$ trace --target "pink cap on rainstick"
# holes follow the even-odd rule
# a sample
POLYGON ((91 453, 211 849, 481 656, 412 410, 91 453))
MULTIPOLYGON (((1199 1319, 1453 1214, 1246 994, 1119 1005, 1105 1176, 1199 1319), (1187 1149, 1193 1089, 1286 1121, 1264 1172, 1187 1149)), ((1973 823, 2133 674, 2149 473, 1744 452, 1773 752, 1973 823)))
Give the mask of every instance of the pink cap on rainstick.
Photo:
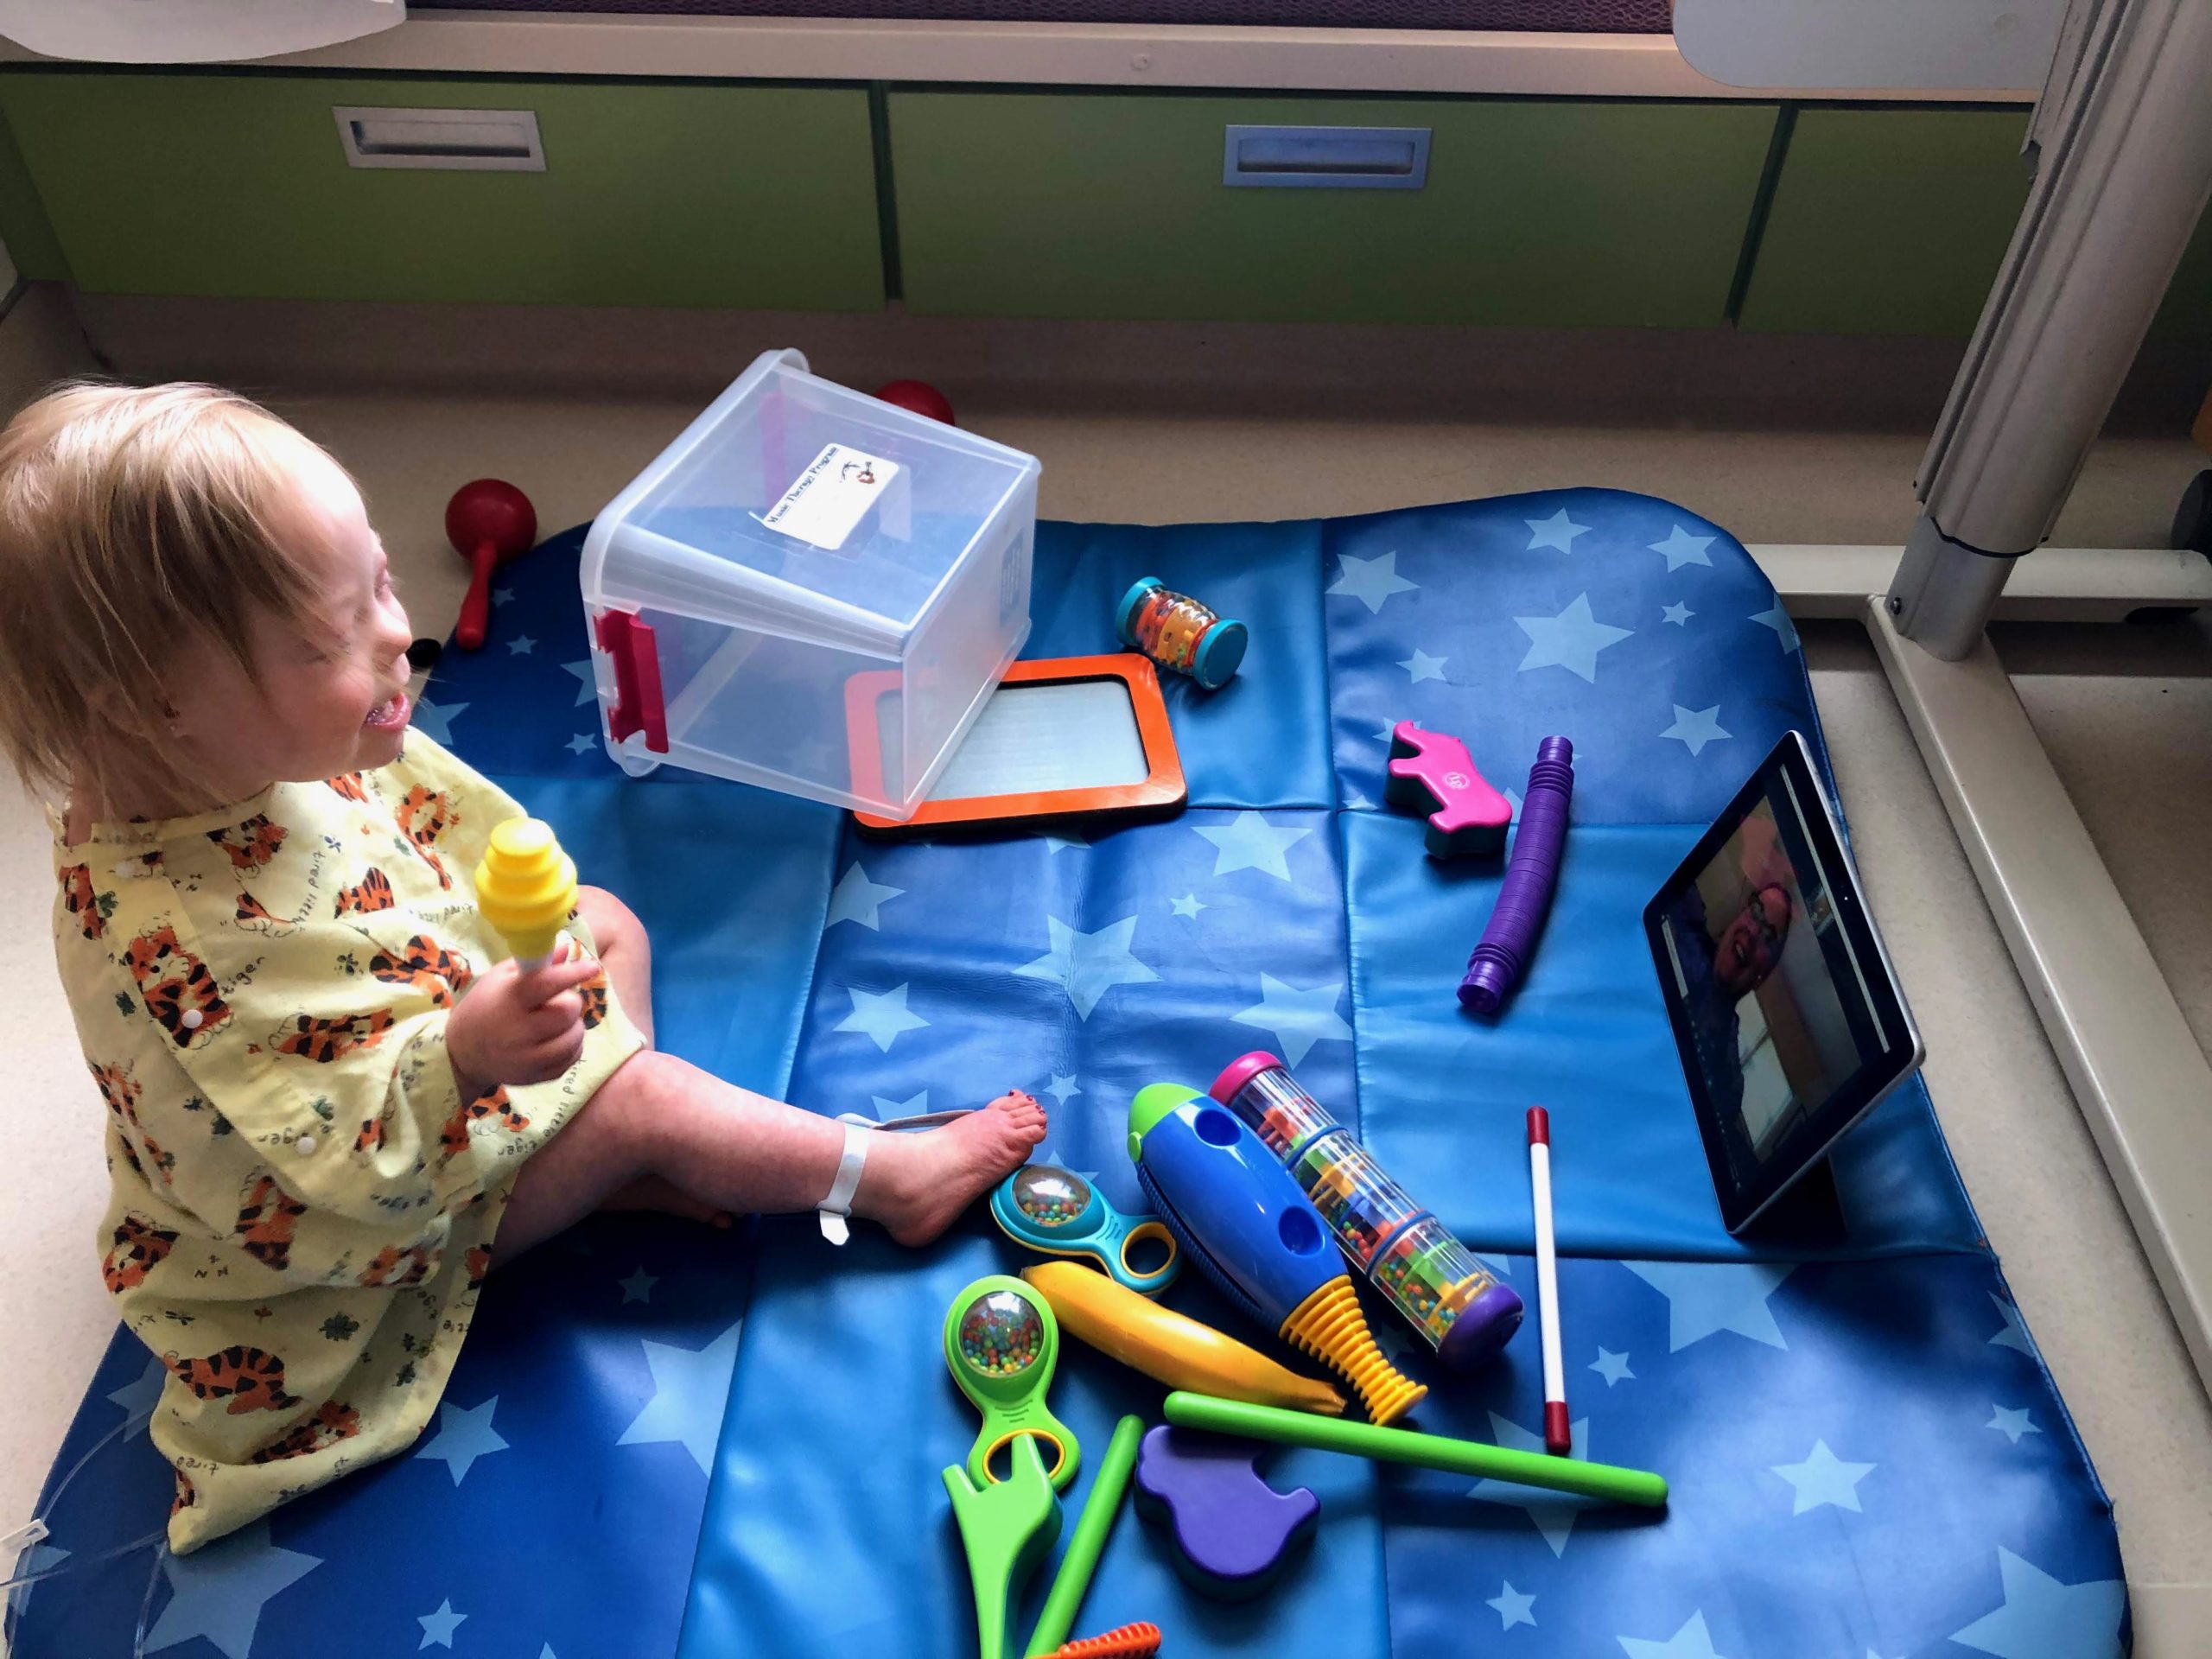
POLYGON ((1225 1106, 1256 1076, 1269 1070, 1284 1069, 1284 1062, 1274 1054, 1263 1051, 1255 1051, 1244 1054, 1230 1063, 1218 1076, 1208 1091, 1212 1100, 1225 1106))
POLYGON ((1548 1146, 1549 1139, 1548 1110, 1544 1108, 1537 1106, 1527 1109, 1527 1132, 1529 1143, 1532 1146, 1541 1144, 1548 1146))

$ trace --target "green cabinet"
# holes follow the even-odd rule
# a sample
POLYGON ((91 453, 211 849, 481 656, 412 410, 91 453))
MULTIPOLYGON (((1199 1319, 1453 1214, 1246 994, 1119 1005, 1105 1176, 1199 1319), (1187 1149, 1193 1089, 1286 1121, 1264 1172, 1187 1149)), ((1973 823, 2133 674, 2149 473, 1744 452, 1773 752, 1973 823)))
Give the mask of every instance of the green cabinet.
POLYGON ((1817 108, 1796 112, 1740 315, 1745 327, 1780 331, 1965 335, 1977 321, 2026 198, 2031 174, 2020 150, 2028 117, 2019 109, 1817 108))
POLYGON ((1388 99, 1163 94, 893 91, 887 104, 904 297, 916 312, 975 315, 1710 326, 1721 321, 1777 115, 1774 105, 1504 99, 1388 99), (1426 185, 1420 189, 1230 188, 1222 182, 1225 126, 1249 124, 1428 128, 1432 135, 1426 185))
POLYGON ((858 309, 880 306, 884 295, 873 143, 866 91, 849 87, 22 70, 0 76, 0 105, 35 198, 26 205, 0 164, 0 230, 13 245, 27 207, 41 208, 69 274, 92 291, 309 298, 858 309), (536 112, 546 165, 542 172, 349 168, 334 107, 525 108, 536 112))

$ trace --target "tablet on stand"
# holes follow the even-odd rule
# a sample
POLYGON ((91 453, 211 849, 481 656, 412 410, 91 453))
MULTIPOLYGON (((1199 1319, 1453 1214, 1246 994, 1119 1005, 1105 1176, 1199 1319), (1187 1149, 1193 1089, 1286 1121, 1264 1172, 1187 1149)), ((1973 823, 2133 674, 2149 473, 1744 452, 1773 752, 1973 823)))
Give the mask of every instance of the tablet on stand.
POLYGON ((1644 925, 1725 1224, 1730 1233, 1812 1245, 1840 1241, 1846 1224, 1827 1159, 1850 1127, 1915 1071, 1925 1052, 1872 919, 1804 735, 1793 730, 1777 745, 1644 910, 1644 925))

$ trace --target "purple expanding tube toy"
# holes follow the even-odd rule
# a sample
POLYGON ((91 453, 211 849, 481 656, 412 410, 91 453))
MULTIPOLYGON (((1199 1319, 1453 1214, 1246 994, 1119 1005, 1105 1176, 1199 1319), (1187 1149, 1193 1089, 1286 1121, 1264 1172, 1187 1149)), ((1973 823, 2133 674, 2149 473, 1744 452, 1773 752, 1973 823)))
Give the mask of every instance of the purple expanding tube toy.
POLYGON ((1482 1015, 1495 1013, 1521 978, 1551 901, 1562 852, 1573 784, 1573 745, 1564 735, 1543 738, 1529 774, 1510 859, 1491 918, 1459 988, 1462 1006, 1482 1015))

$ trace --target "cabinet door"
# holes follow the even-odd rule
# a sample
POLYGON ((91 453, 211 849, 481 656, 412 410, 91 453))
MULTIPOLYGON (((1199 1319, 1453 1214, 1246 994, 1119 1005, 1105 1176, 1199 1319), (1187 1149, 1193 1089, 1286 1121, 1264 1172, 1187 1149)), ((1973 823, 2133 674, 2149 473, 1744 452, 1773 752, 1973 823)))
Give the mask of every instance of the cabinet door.
POLYGON ((2183 341, 2201 345, 2212 344, 2212 207, 2203 213, 2171 280, 2164 302, 2152 325, 2152 340, 2183 341))
POLYGON ((1385 99, 1079 92, 893 92, 888 103, 904 296, 917 312, 1027 316, 1713 325, 1721 321, 1777 112, 1769 105, 1488 99, 1385 99), (1249 188, 1224 185, 1224 128, 1252 124, 1428 129, 1427 183, 1421 188, 1249 188))
POLYGON ((1740 317, 1745 327, 1807 332, 1963 335, 1973 330, 2024 202, 2031 175, 2020 150, 2028 118, 2018 109, 1808 108, 1796 113, 1740 317))
POLYGON ((538 81, 22 70, 0 77, 0 105, 74 279, 92 291, 326 298, 859 309, 884 298, 872 137, 861 89, 538 81), (537 116, 546 167, 540 172, 348 167, 334 107, 527 108, 537 116))

